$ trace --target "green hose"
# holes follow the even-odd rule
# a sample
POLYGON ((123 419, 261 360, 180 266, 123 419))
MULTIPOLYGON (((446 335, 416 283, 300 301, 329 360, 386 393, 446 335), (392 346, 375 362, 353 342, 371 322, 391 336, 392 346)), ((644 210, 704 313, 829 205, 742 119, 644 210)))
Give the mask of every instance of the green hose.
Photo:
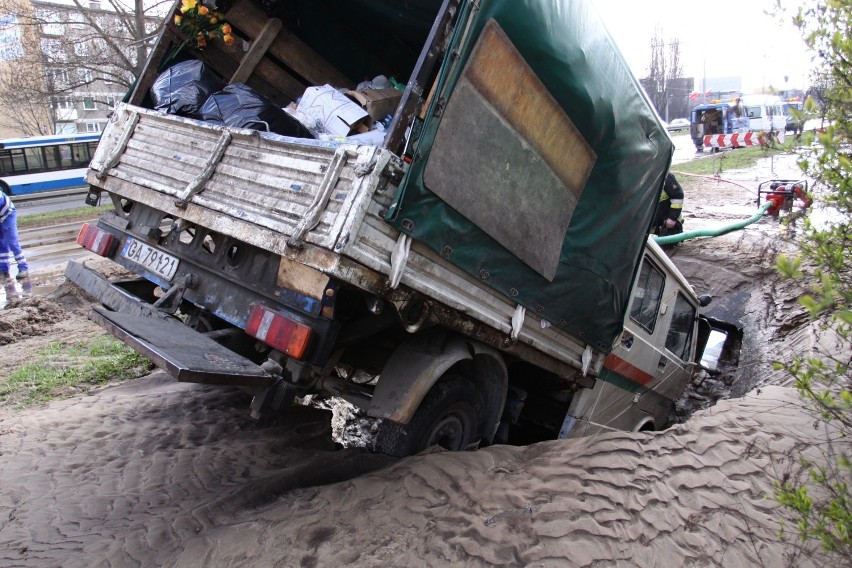
POLYGON ((696 230, 663 237, 658 236, 654 236, 655 242, 659 245, 666 245, 678 243, 696 237, 711 237, 720 236, 738 230, 742 229, 748 225, 756 222, 764 216, 766 212, 774 204, 768 201, 761 205, 757 213, 751 217, 741 221, 727 225, 717 229, 712 229, 696 230))

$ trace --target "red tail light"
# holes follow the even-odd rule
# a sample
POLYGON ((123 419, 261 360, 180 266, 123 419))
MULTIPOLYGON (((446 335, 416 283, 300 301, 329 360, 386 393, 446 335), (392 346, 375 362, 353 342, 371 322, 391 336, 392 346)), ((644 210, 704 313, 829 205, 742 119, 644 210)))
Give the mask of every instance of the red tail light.
POLYGON ((250 312, 245 330, 250 335, 295 359, 299 360, 303 358, 309 345, 313 330, 309 327, 294 321, 261 305, 255 305, 250 312))
POLYGON ((110 252, 116 240, 115 236, 94 226, 84 223, 81 228, 76 240, 76 242, 85 248, 101 256, 107 256, 110 252))

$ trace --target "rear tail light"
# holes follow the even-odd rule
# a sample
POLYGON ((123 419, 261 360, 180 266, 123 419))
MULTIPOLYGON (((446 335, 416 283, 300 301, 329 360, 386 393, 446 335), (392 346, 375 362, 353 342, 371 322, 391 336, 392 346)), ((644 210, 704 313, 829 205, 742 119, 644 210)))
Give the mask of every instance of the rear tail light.
POLYGON ((255 305, 250 312, 245 330, 250 335, 295 359, 300 360, 304 357, 310 342, 313 330, 309 327, 294 321, 262 305, 255 305))
POLYGON ((106 256, 111 252, 112 248, 116 241, 115 236, 103 230, 91 225, 84 223, 81 228, 76 240, 76 242, 85 248, 101 256, 106 256))

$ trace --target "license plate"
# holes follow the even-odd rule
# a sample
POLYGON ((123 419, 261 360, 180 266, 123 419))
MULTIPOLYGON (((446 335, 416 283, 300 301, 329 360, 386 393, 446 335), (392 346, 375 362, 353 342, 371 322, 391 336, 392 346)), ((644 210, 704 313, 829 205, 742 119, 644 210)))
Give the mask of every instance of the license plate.
POLYGON ((128 238, 121 252, 121 256, 142 266, 151 272, 161 277, 167 281, 171 281, 175 274, 180 260, 173 256, 132 238, 128 238))

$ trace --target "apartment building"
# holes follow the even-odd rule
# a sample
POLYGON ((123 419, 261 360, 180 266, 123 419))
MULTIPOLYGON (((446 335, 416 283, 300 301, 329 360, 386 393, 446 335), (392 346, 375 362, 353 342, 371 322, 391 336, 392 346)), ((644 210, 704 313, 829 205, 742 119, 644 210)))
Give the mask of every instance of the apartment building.
POLYGON ((39 134, 97 133, 102 131, 112 109, 124 96, 144 63, 146 46, 163 20, 165 6, 150 2, 151 7, 137 18, 135 3, 131 0, 125 0, 126 7, 108 1, 84 0, 82 9, 68 0, 12 0, 15 10, 0 14, 0 73, 8 77, 0 88, 0 136, 21 136, 39 134))

